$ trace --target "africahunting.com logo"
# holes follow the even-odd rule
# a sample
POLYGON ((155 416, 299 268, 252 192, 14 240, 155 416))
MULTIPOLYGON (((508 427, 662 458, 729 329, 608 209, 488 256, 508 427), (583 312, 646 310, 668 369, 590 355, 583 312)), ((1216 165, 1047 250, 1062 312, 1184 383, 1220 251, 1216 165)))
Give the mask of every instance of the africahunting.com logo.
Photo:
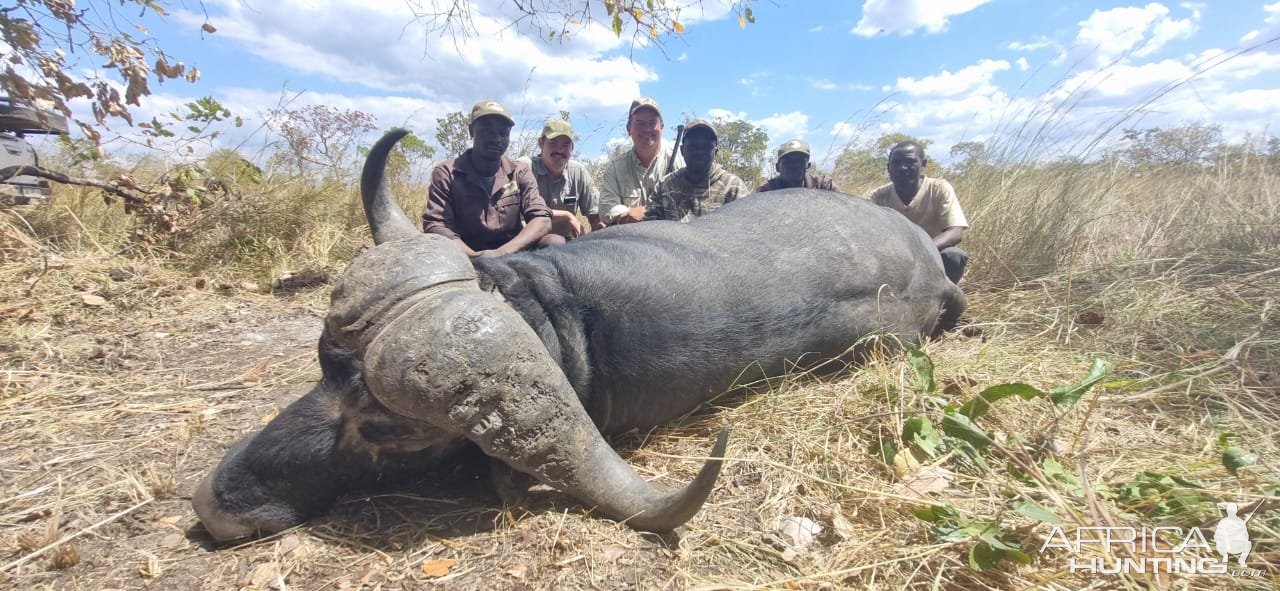
POLYGON ((1055 525, 1040 549, 1041 554, 1052 548, 1064 550, 1070 555, 1070 569, 1072 573, 1104 574, 1228 574, 1232 576, 1263 576, 1263 570, 1248 568, 1246 561, 1253 548, 1246 525, 1252 513, 1243 518, 1237 516, 1238 506, 1227 502, 1223 518, 1213 528, 1166 526, 1144 527, 1078 527, 1071 536, 1061 527, 1055 525), (1211 534, 1206 536, 1204 529, 1211 529, 1211 534), (1235 567, 1230 563, 1235 558, 1235 567))

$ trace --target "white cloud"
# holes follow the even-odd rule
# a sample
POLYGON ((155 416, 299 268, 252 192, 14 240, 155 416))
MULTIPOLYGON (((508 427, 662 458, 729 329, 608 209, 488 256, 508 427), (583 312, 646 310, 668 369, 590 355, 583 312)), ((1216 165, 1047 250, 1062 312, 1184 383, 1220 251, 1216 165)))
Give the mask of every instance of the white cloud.
POLYGON ((1280 33, 1280 1, 1275 3, 1262 6, 1267 15, 1264 20, 1265 27, 1258 29, 1254 29, 1246 33, 1240 40, 1240 44, 1246 44, 1260 39, 1265 40, 1274 37, 1280 33))
POLYGON ((1041 37, 1029 42, 1011 42, 1007 45, 1007 49, 1015 51, 1033 51, 1050 47, 1054 45, 1052 41, 1045 37, 1041 37))
POLYGON ((1023 57, 1019 57, 1015 62, 1019 70, 1024 72, 1029 69, 1029 62, 1023 57))
POLYGON ((991 0, 865 0, 862 9, 862 16, 857 24, 850 32, 867 38, 881 34, 893 34, 908 35, 921 28, 927 33, 937 33, 945 30, 951 17, 969 12, 991 0))
MULTIPOLYGON (((212 0, 206 3, 220 42, 233 43, 263 59, 299 73, 319 76, 376 91, 415 95, 431 100, 465 105, 488 96, 502 101, 514 112, 540 115, 564 109, 579 113, 615 113, 624 109, 632 97, 640 95, 640 84, 657 79, 653 71, 617 54, 624 42, 600 24, 588 24, 561 42, 548 42, 511 26, 508 3, 489 0, 468 3, 471 33, 451 38, 427 30, 404 3, 334 0, 322 11, 306 10, 309 0, 286 0, 248 5, 236 0, 212 0)), ((708 9, 687 20, 719 10, 720 2, 708 2, 708 9)), ((187 13, 179 19, 202 21, 204 16, 187 13)))
POLYGON ((1079 28, 1073 47, 1060 55, 1058 62, 1081 62, 1095 66, 1103 65, 1128 55, 1143 57, 1153 55, 1170 42, 1191 37, 1198 29, 1199 11, 1194 9, 1188 18, 1178 19, 1170 17, 1170 9, 1164 5, 1152 2, 1142 7, 1131 6, 1105 10, 1095 10, 1088 19, 1079 22, 1079 28))
POLYGON ((774 114, 752 122, 764 130, 769 136, 771 144, 778 144, 796 138, 806 138, 809 134, 809 119, 807 114, 797 111, 786 113, 774 114))
POLYGON ((819 25, 808 29, 808 32, 813 33, 819 32, 823 31, 825 27, 823 25, 819 25))
POLYGON ((980 89, 992 89, 992 79, 996 73, 1010 68, 1009 61, 984 59, 971 66, 966 67, 954 73, 944 70, 939 74, 916 79, 908 77, 898 78, 894 88, 913 96, 954 96, 973 92, 980 89))
POLYGON ((820 90, 835 90, 839 88, 839 85, 825 78, 810 80, 810 85, 814 88, 820 90))

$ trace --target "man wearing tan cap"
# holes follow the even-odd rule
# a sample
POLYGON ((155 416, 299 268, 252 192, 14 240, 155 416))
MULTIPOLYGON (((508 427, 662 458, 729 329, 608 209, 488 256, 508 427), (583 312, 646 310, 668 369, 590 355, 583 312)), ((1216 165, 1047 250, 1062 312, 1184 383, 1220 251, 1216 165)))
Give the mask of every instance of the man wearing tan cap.
POLYGON ((673 149, 662 145, 663 119, 657 102, 650 98, 645 97, 633 101, 629 109, 626 129, 633 142, 632 148, 614 158, 608 163, 602 179, 600 209, 604 222, 611 224, 636 222, 644 219, 646 207, 650 204, 652 194, 661 179, 667 174, 683 166, 684 162, 678 155, 673 163, 671 157, 673 149))
POLYGON ((471 257, 498 256, 547 245, 555 241, 543 242, 551 227, 551 212, 539 193, 536 180, 528 167, 518 165, 505 155, 514 121, 509 112, 498 101, 486 100, 476 103, 471 112, 468 129, 473 141, 472 147, 460 156, 437 165, 433 170, 428 202, 423 217, 424 231, 450 237, 471 257))
POLYGON ((663 178, 655 190, 644 219, 649 220, 669 220, 687 222, 695 218, 712 212, 722 205, 751 193, 744 181, 726 170, 714 160, 719 138, 708 121, 698 119, 686 123, 684 140, 681 150, 686 166, 663 178))
POLYGON ((810 166, 810 147, 807 141, 799 139, 793 139, 782 144, 777 151, 778 158, 775 167, 779 174, 759 187, 756 192, 762 192, 786 188, 812 188, 833 191, 838 191, 831 179, 823 175, 813 172, 810 166))
POLYGON ((547 239, 557 236, 564 239, 579 237, 584 230, 576 213, 581 212, 589 221, 594 231, 604 227, 599 215, 599 199, 594 183, 585 167, 571 158, 574 148, 574 133, 569 122, 561 120, 551 120, 546 123, 537 141, 540 152, 536 157, 522 157, 516 162, 529 166, 535 176, 540 194, 551 209, 552 219, 552 230, 547 239))

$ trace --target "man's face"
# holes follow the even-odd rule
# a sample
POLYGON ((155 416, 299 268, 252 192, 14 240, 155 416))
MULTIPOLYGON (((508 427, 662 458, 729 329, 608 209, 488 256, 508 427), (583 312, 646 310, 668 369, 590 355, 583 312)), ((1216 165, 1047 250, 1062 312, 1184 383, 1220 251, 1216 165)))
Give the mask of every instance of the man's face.
POLYGON ((680 150, 687 166, 693 171, 704 173, 709 170, 714 159, 717 144, 710 134, 703 131, 696 131, 686 135, 680 150))
POLYGON ((542 163, 551 171, 558 174, 564 170, 573 152, 574 144, 573 140, 566 136, 560 136, 553 139, 548 139, 544 137, 539 137, 538 144, 541 154, 542 163))
POLYGON ((496 161, 505 153, 509 145, 512 124, 502 117, 491 115, 487 115, 476 120, 471 126, 473 156, 481 159, 496 161))
POLYGON ((798 185, 804 182, 804 176, 808 166, 809 160, 809 156, 801 152, 791 152, 778 160, 776 168, 783 181, 790 185, 798 185))
POLYGON ((914 146, 891 152, 888 167, 890 179, 895 184, 911 186, 918 183, 923 176, 926 161, 914 146))
POLYGON ((628 132, 635 146, 645 148, 652 148, 659 144, 664 127, 661 116, 654 109, 643 107, 631 114, 627 127, 628 132))

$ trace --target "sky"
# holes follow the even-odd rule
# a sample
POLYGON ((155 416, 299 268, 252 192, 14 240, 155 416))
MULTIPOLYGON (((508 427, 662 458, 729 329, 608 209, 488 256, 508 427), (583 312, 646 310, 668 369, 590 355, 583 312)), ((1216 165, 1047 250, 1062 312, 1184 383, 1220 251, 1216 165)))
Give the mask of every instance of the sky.
MULTIPOLYGON (((472 33, 460 37, 428 32, 411 10, 453 5, 453 0, 208 0, 169 6, 166 18, 145 17, 141 23, 170 56, 202 70, 196 84, 175 81, 155 85, 134 120, 146 120, 200 96, 213 95, 248 122, 218 139, 225 146, 263 142, 261 124, 270 109, 319 104, 371 113, 381 129, 404 125, 433 142, 436 118, 489 97, 503 102, 517 117, 517 131, 534 132, 562 109, 571 113, 581 159, 598 159, 625 138, 626 108, 638 96, 654 97, 662 106, 669 139, 678 123, 690 117, 745 119, 767 131, 770 149, 794 137, 814 145, 814 161, 828 166, 843 146, 864 144, 884 133, 901 132, 932 141, 931 156, 947 161, 949 147, 961 141, 983 141, 1016 150, 1086 156, 1118 139, 1124 128, 1168 127, 1197 121, 1221 125, 1228 139, 1280 134, 1280 1, 1154 2, 995 0, 762 0, 751 3, 755 21, 743 27, 729 1, 681 0, 683 34, 664 37, 661 43, 633 43, 629 30, 619 39, 604 20, 578 25, 567 40, 553 40, 527 20, 513 27, 514 3, 508 0, 465 1, 472 33), (200 30, 206 21, 217 30, 211 35, 200 30)), ((592 1, 596 16, 603 17, 602 4, 592 1)), ((117 123, 114 132, 134 133, 117 123)))

